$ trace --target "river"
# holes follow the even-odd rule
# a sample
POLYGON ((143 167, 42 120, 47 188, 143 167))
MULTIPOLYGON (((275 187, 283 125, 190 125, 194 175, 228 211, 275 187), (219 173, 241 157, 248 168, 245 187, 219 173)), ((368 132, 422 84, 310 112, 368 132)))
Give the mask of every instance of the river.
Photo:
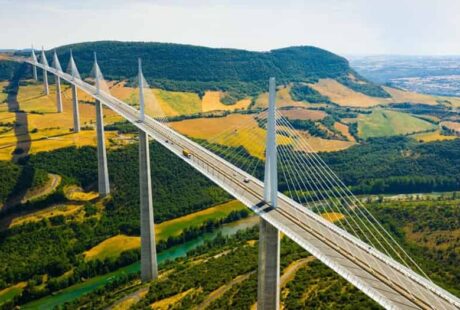
MULTIPOLYGON (((71 301, 84 295, 90 293, 106 284, 118 275, 134 273, 140 271, 140 262, 137 262, 110 273, 89 279, 84 282, 73 285, 56 293, 23 305, 20 309, 52 309, 55 307, 71 301)), ((168 260, 173 260, 180 257, 185 257, 189 251, 196 248, 205 242, 214 238, 219 234, 226 236, 234 235, 237 231, 255 226, 260 222, 257 216, 250 216, 250 217, 234 222, 226 224, 212 232, 204 234, 194 239, 182 244, 173 247, 158 253, 158 263, 160 264, 168 260)))

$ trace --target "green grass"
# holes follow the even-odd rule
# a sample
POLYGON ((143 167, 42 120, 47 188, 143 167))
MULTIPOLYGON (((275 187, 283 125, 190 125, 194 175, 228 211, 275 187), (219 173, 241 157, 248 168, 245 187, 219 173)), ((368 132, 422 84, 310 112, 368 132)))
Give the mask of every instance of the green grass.
POLYGON ((12 299, 16 296, 21 294, 23 290, 23 285, 22 287, 21 283, 9 287, 0 291, 0 305, 12 299))
POLYGON ((201 112, 201 101, 198 95, 194 93, 182 92, 175 92, 158 89, 154 92, 158 99, 166 103, 180 115, 187 114, 191 114, 201 112))
POLYGON ((209 220, 223 219, 233 211, 238 211, 246 208, 243 204, 236 200, 234 200, 200 211, 184 216, 168 221, 156 225, 156 232, 157 240, 164 240, 171 236, 176 236, 180 234, 184 229, 192 227, 196 227, 200 226, 209 220))
POLYGON ((358 120, 358 133, 361 138, 366 139, 372 137, 392 136, 397 135, 401 135, 435 129, 436 126, 428 122, 415 117, 406 113, 378 109, 373 111, 370 115, 368 115, 363 118, 358 120))

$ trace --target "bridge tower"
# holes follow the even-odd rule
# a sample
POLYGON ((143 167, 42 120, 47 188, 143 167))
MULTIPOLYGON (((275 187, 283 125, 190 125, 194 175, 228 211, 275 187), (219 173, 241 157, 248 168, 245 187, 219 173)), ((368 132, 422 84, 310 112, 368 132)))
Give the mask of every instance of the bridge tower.
POLYGON ((138 71, 139 91, 139 98, 140 114, 139 119, 142 123, 145 119, 145 103, 143 90, 144 84, 144 78, 142 72, 142 65, 140 57, 138 60, 138 71))
MULTIPOLYGON (((47 70, 43 69, 43 75, 44 91, 45 95, 49 95, 49 91, 48 80, 47 70)), ((42 48, 41 55, 41 64, 46 67, 48 66, 48 64, 44 50, 43 46, 42 48)))
POLYGON ((33 79, 36 81, 38 81, 37 70, 37 68, 35 64, 39 62, 38 61, 33 47, 32 45, 31 55, 34 63, 34 65, 32 65, 33 75, 33 79))
MULTIPOLYGON (((57 112, 62 114, 63 110, 62 98, 61 89, 61 81, 59 76, 55 74, 56 90, 56 96, 57 112)), ((58 71, 62 71, 62 68, 59 61, 56 51, 54 51, 53 60, 53 67, 58 71)))
MULTIPOLYGON (((78 100, 77 87, 73 84, 71 84, 72 99, 73 115, 73 131, 76 133, 80 132, 80 120, 79 111, 78 100)), ((70 74, 71 74, 73 81, 77 76, 76 67, 75 62, 73 58, 72 50, 70 50, 70 56, 69 65, 71 70, 70 74)))
MULTIPOLYGON (((107 196, 110 192, 108 169, 107 160, 105 141, 104 127, 103 118, 103 111, 102 104, 100 100, 96 99, 95 103, 96 109, 96 123, 97 145, 98 172, 98 187, 99 195, 103 197, 107 196)), ((100 80, 102 79, 100 70, 97 61, 96 53, 94 53, 94 69, 96 89, 96 95, 100 95, 100 80)))
MULTIPOLYGON (((147 133, 140 129, 139 132, 139 167, 140 189, 140 204, 141 236, 141 279, 145 282, 157 278, 158 273, 155 237, 154 218, 152 198, 150 160, 148 137, 147 133)), ((141 61, 139 58, 139 98, 141 110, 140 113, 140 121, 144 121, 144 95, 143 91, 144 83, 141 65, 141 61)))
MULTIPOLYGON (((260 219, 259 236, 258 281, 258 296, 257 309, 262 310, 275 309, 279 309, 279 285, 280 263, 280 239, 278 229, 262 218, 260 219)), ((264 199, 273 208, 277 208, 277 195, 278 191, 277 176, 277 158, 276 135, 276 98, 276 87, 275 78, 271 77, 269 81, 269 100, 267 126, 266 153, 264 183, 264 199)))

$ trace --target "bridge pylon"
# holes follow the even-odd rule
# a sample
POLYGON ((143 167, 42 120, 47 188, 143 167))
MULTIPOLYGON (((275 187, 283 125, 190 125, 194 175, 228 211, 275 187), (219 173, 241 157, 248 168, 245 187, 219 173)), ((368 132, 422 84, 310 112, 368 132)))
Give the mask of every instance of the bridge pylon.
MULTIPOLYGON (((61 89, 61 81, 59 76, 55 74, 56 90, 56 96, 57 112, 62 114, 63 110, 62 98, 61 89)), ((62 70, 56 51, 54 51, 53 60, 53 67, 58 71, 62 71, 62 70)))
POLYGON ((37 68, 35 64, 39 62, 38 61, 32 44, 31 55, 32 59, 34 64, 32 65, 33 79, 36 81, 38 81, 37 68))
MULTIPOLYGON (((109 178, 108 171, 107 159, 105 141, 104 127, 103 118, 103 109, 102 104, 100 100, 96 99, 95 105, 96 107, 96 124, 97 146, 98 172, 98 191, 100 196, 103 197, 107 196, 110 192, 109 178)), ((96 53, 94 53, 94 69, 96 88, 96 94, 100 94, 100 83, 101 75, 98 66, 97 62, 96 53)))
MULTIPOLYGON (((260 218, 259 235, 258 274, 257 310, 279 309, 279 299, 280 249, 280 239, 278 229, 262 218, 260 218)), ((273 208, 277 208, 277 195, 278 191, 277 176, 277 159, 276 136, 276 85, 275 78, 271 77, 269 81, 269 97, 267 127, 266 150, 264 185, 264 200, 273 208)))
MULTIPOLYGON (((144 130, 139 130, 139 167, 140 189, 140 205, 141 237, 141 278, 143 282, 150 281, 157 278, 158 272, 155 236, 154 217, 152 197, 151 176, 148 135, 144 130)), ((140 121, 144 121, 145 114, 144 107, 143 78, 141 65, 141 61, 139 58, 139 100, 141 109, 140 114, 140 121)))
MULTIPOLYGON (((48 79, 47 70, 45 69, 43 69, 43 75, 44 91, 45 95, 49 95, 49 90, 48 79)), ((48 64, 44 50, 43 46, 42 48, 41 55, 41 64, 46 67, 48 66, 48 64)))
MULTIPOLYGON (((72 99, 73 115, 73 131, 76 133, 80 132, 80 119, 78 102, 78 98, 77 89, 76 85, 72 83, 71 86, 72 99)), ((75 62, 74 62, 72 50, 70 50, 70 57, 69 64, 71 71, 72 80, 73 80, 77 77, 77 73, 75 67, 75 62)))
POLYGON ((138 58, 138 73, 139 99, 139 103, 140 111, 139 120, 143 122, 145 118, 145 106, 144 89, 143 91, 144 85, 144 78, 142 72, 142 63, 140 58, 138 58))

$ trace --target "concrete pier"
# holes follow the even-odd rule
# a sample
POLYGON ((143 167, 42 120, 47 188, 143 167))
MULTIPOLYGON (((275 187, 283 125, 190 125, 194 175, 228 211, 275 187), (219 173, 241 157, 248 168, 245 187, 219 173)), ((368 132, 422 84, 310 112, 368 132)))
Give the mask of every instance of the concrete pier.
MULTIPOLYGON (((280 273, 280 239, 278 229, 262 218, 260 219, 259 238, 258 279, 258 295, 257 310, 266 310, 279 309, 280 296, 280 291, 279 287, 280 281, 279 277, 280 273)), ((277 208, 277 196, 278 192, 277 175, 277 158, 276 135, 276 104, 275 100, 276 96, 276 86, 274 78, 270 78, 269 85, 269 104, 267 118, 267 130, 266 151, 264 184, 264 200, 274 208, 277 208)))
POLYGON ((32 65, 33 77, 34 80, 37 81, 38 81, 37 68, 35 65, 32 65))
POLYGON ((43 70, 43 75, 44 91, 45 95, 49 95, 49 91, 48 78, 47 71, 45 70, 43 70))
POLYGON ((154 219, 152 199, 150 163, 148 136, 144 131, 140 130, 139 133, 139 166, 140 188, 140 198, 141 242, 141 278, 143 282, 150 281, 157 278, 158 272, 154 226, 154 219))
POLYGON ((75 85, 73 83, 71 87, 72 96, 73 116, 73 125, 74 123, 73 131, 76 133, 80 132, 80 119, 79 115, 78 98, 77 89, 75 85))
POLYGON ((56 97, 57 111, 58 113, 62 113, 63 111, 62 97, 61 90, 61 84, 60 77, 56 75, 55 77, 56 83, 56 97))
MULTIPOLYGON (((35 65, 32 65, 33 79, 36 81, 38 81, 37 68, 35 65)), ((39 62, 38 61, 33 47, 33 45, 31 51, 31 56, 34 62, 35 63, 39 62)))
POLYGON ((258 270, 258 294, 257 309, 262 310, 275 309, 279 309, 279 288, 280 282, 279 278, 280 270, 280 242, 278 229, 273 226, 265 220, 261 218, 259 228, 259 247, 258 270))
MULTIPOLYGON (((49 95, 49 88, 48 79, 47 70, 43 69, 43 75, 44 91, 45 95, 49 95)), ((42 46, 41 57, 41 64, 46 67, 48 66, 48 64, 45 53, 43 48, 42 46)))
POLYGON ((105 143, 104 127, 103 120, 103 110, 101 102, 97 99, 95 103, 96 107, 96 122, 97 144, 97 148, 98 170, 98 186, 99 196, 103 197, 107 196, 110 192, 109 180, 108 171, 106 150, 105 143))

